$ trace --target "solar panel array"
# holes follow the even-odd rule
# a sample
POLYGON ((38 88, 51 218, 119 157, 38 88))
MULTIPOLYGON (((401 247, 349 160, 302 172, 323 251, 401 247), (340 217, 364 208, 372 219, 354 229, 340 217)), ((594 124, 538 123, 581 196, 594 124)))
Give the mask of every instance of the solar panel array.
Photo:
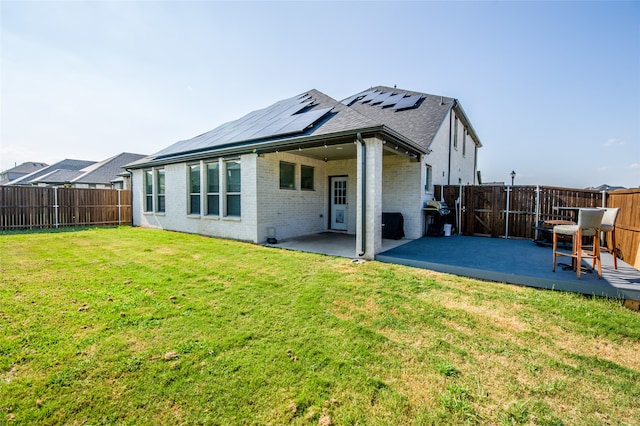
POLYGON ((187 140, 180 141, 155 154, 158 157, 202 150, 214 147, 236 143, 258 140, 299 133, 303 131, 326 115, 333 108, 313 108, 313 99, 308 95, 302 95, 280 101, 266 108, 252 112, 237 120, 226 123, 208 132, 187 140))
POLYGON ((425 96, 419 95, 410 95, 406 93, 400 92, 395 93, 391 91, 385 92, 376 88, 376 90, 367 90, 344 100, 342 103, 346 105, 351 105, 357 102, 364 104, 368 104, 372 106, 379 106, 382 108, 390 107, 394 110, 402 110, 416 107, 420 101, 425 96))

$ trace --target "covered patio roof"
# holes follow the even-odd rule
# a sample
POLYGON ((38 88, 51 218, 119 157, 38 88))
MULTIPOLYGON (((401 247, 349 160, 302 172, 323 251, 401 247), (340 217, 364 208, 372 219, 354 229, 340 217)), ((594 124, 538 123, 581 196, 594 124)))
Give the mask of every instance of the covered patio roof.
MULTIPOLYGON (((463 236, 439 237, 425 237, 415 240, 383 240, 383 251, 375 256, 378 261, 404 265, 490 281, 604 297, 609 297, 627 300, 640 301, 640 271, 618 259, 618 270, 613 268, 612 256, 608 253, 602 253, 602 278, 598 279, 597 273, 583 273, 578 281, 574 271, 557 267, 556 272, 552 272, 552 250, 548 247, 540 247, 525 239, 509 239, 463 236)), ((276 246, 280 247, 346 257, 354 257, 355 236, 325 233, 282 242, 276 246)))

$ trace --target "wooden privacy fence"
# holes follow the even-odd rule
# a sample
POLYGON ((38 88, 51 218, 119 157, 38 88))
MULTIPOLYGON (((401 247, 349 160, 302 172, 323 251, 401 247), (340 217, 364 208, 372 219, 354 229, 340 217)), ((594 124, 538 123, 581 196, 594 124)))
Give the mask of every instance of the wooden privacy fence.
POLYGON ((607 207, 618 207, 620 210, 616 222, 616 248, 623 260, 639 269, 640 269, 640 189, 634 190, 619 190, 608 193, 607 207))
POLYGON ((575 220, 575 213, 565 208, 621 207, 616 226, 617 249, 621 258, 631 264, 635 264, 640 242, 640 189, 632 190, 620 190, 611 192, 544 186, 513 186, 495 185, 467 186, 448 185, 435 187, 435 198, 444 199, 453 212, 447 220, 463 235, 480 235, 493 237, 541 239, 537 228, 542 221, 555 220, 575 220))
POLYGON ((132 223, 131 198, 130 190, 106 189, 92 189, 44 187, 0 186, 0 230, 11 230, 87 226, 129 225, 132 223))

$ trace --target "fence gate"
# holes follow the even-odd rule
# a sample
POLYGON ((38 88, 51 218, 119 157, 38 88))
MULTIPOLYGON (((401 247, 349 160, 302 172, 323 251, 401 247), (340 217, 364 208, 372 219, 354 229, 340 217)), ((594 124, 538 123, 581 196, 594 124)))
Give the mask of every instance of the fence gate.
POLYGON ((464 233, 470 235, 489 235, 492 237, 498 237, 500 230, 504 229, 504 218, 501 214, 501 206, 505 206, 505 191, 504 186, 466 186, 462 188, 463 193, 462 212, 462 219, 464 233))

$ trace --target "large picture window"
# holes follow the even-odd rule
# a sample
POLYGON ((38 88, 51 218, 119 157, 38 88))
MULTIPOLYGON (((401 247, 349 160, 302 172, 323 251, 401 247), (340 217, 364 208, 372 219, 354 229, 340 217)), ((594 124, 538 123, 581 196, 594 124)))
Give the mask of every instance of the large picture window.
POLYGON ((284 162, 280 162, 280 189, 295 189, 295 165, 290 163, 284 162))
POLYGON ((153 212, 153 170, 144 170, 144 183, 145 197, 144 212, 153 212))
POLYGON ((301 189, 306 190, 314 190, 314 168, 310 166, 301 165, 301 189))
POLYGON ((156 212, 165 212, 165 173, 164 169, 157 169, 156 172, 156 212))
POLYGON ((241 163, 238 161, 227 161, 225 165, 226 171, 226 216, 241 216, 241 163))
POLYGON ((201 190, 200 175, 201 169, 200 165, 194 165, 189 165, 189 205, 188 210, 189 214, 200 214, 200 204, 201 190))
POLYGON ((219 215, 220 209, 220 187, 219 164, 217 163, 210 163, 206 165, 207 183, 207 215, 219 215))

